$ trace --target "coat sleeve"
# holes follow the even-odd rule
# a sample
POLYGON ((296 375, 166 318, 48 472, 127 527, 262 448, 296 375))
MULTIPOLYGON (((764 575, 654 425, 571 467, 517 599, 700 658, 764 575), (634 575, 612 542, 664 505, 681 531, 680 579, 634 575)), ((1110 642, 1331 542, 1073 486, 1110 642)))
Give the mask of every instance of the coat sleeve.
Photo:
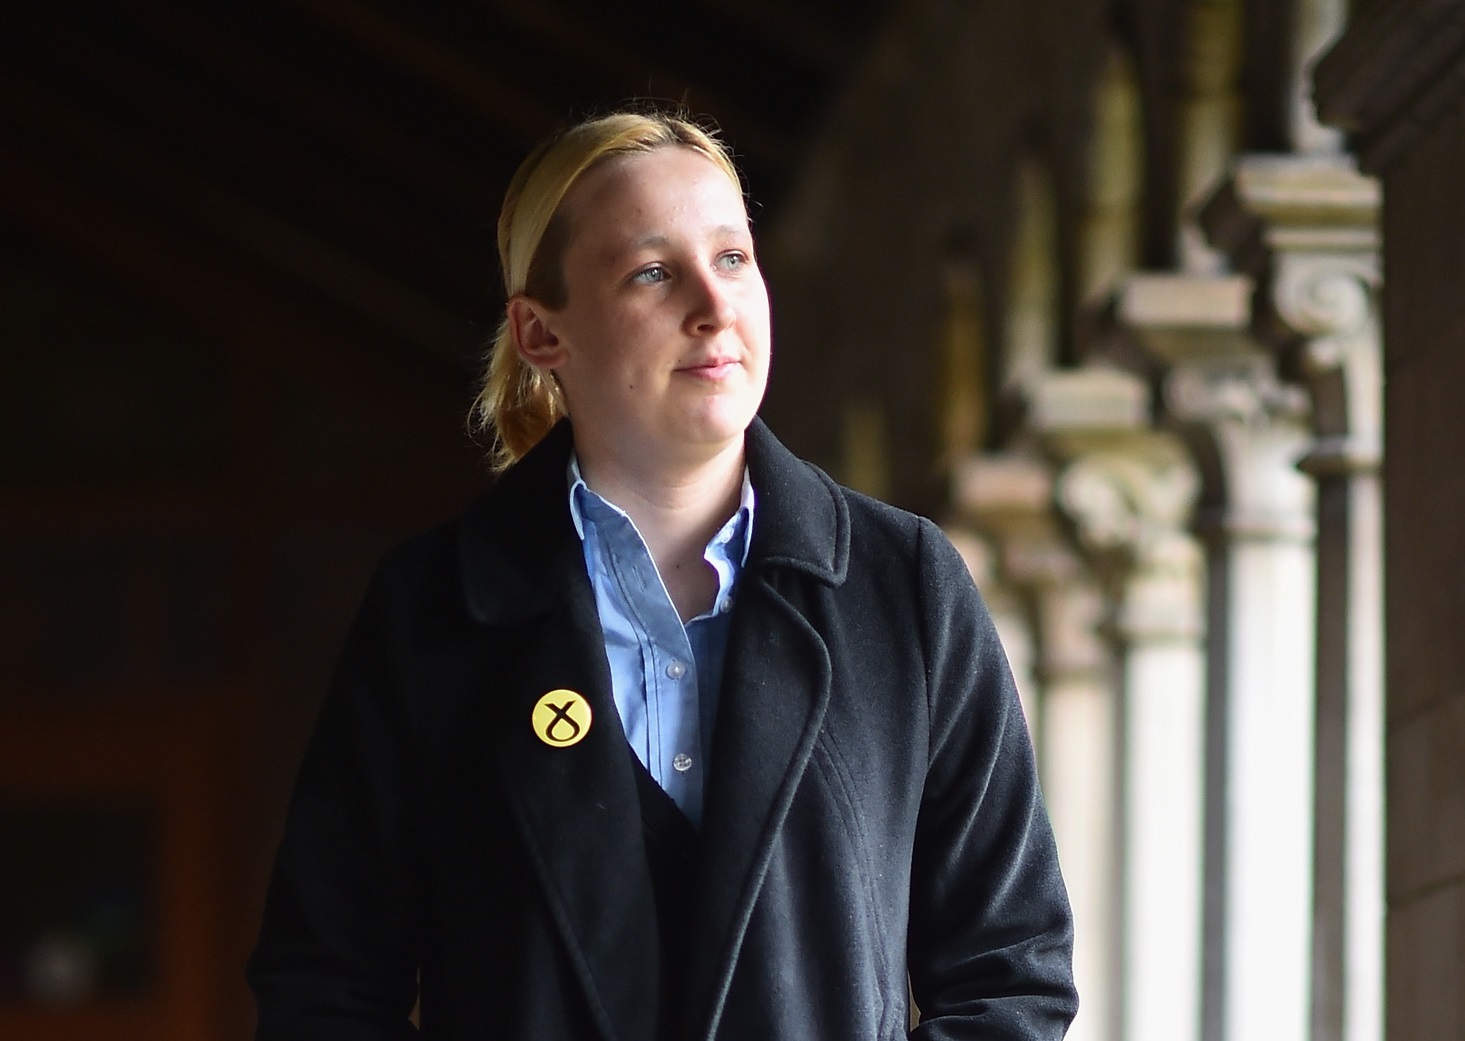
POLYGON ((418 961, 410 852, 412 823, 406 725, 393 677, 388 602, 379 573, 355 623, 297 778, 267 897, 260 938, 246 970, 258 1007, 257 1041, 397 1041, 418 1035, 409 1018, 416 998, 418 961))
POLYGON ((923 520, 920 556, 921 610, 931 737, 927 781, 917 826, 913 865, 909 959, 912 992, 922 1017, 911 1037, 926 1039, 1061 1039, 1078 1006, 1071 972, 1072 920, 1048 817, 1042 801, 1030 739, 1009 667, 989 616, 960 557, 937 527, 923 520))

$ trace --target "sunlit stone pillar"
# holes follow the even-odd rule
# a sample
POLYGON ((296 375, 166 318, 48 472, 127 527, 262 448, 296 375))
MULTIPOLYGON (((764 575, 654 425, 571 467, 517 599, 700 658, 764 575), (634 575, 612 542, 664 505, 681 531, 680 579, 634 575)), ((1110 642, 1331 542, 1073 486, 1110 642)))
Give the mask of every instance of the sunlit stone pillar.
POLYGON ((1203 746, 1203 671, 1200 551, 1187 530, 1199 485, 1195 470, 1179 441, 1149 429, 1148 387, 1138 378, 1113 370, 1091 369, 1048 376, 1036 387, 1030 402, 1030 421, 1061 466, 1055 496, 1105 580, 1110 622, 1120 657, 1121 840, 1120 1029, 1125 1041, 1195 1041, 1199 1026, 1203 746))
POLYGON ((1314 486, 1295 466, 1308 444, 1306 394, 1277 380, 1272 360, 1250 335, 1251 280, 1243 276, 1147 275, 1131 279, 1120 297, 1120 320, 1153 357, 1164 363, 1163 400, 1167 420, 1185 434, 1203 481, 1197 529, 1206 543, 1208 608, 1206 892, 1203 1036, 1207 1041, 1306 1041, 1311 949, 1313 774, 1314 486))
POLYGON ((1034 597, 1039 649, 1037 666, 1044 693, 1044 786, 1053 795, 1051 809, 1075 912, 1075 972, 1084 1005, 1069 1035, 1075 1041, 1117 1041, 1118 988, 1122 979, 1115 954, 1118 938, 1119 694, 1112 653, 1099 628, 1104 619, 1104 602, 1098 587, 1073 550, 1060 540, 1013 544, 1005 558, 1014 582, 1026 582, 1034 597))
POLYGON ((1075 917, 1074 970, 1082 1005, 1068 1035, 1071 1041, 1115 1041, 1118 964, 1114 955, 1117 933, 1118 714, 1116 676, 1109 646, 1099 631, 1104 615, 1102 596, 1091 573, 1063 535, 1054 509, 1052 476, 1047 462, 1029 455, 1009 454, 974 456, 956 469, 953 496, 957 509, 991 537, 1005 586, 1023 591, 1036 637, 1035 676, 1041 692, 1042 729, 1038 750, 1043 784, 1075 917))
POLYGON ((1358 173, 1347 156, 1245 156, 1202 215, 1213 240, 1263 281, 1253 325, 1312 394, 1311 440, 1300 465, 1316 482, 1317 535, 1315 887, 1312 928, 1311 1035, 1314 1041, 1377 1041, 1382 1035, 1383 939, 1383 714, 1382 517, 1379 475, 1381 435, 1381 369, 1377 292, 1379 281, 1376 183, 1358 173))

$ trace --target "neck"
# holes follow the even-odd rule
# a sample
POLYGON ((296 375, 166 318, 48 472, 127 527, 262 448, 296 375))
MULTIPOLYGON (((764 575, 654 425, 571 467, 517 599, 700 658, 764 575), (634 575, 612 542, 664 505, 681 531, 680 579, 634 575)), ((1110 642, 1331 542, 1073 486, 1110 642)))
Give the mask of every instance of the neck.
POLYGON ((745 463, 743 444, 740 438, 706 460, 681 466, 637 466, 634 461, 620 460, 576 447, 582 477, 591 489, 629 514, 641 534, 683 622, 708 610, 716 596, 717 576, 703 556, 707 543, 739 507, 745 463))

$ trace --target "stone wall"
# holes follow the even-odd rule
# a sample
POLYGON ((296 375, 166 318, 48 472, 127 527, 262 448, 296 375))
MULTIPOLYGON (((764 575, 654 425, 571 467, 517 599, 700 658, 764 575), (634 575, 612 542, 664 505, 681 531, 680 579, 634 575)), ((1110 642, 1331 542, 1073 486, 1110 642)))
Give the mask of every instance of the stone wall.
POLYGON ((1384 207, 1384 353, 1388 814, 1388 1038, 1392 1041, 1465 1038, 1465 679, 1465 536, 1465 470, 1460 461, 1465 425, 1465 190, 1465 2, 1378 1, 1361 7, 1349 32, 1316 71, 1323 116, 1355 133, 1365 168, 1382 178, 1384 207))
POLYGON ((1385 327, 1386 525, 1388 660, 1389 849, 1389 1039, 1396 1041, 1465 1037, 1465 640, 1465 467, 1460 462, 1465 430, 1465 114, 1457 106, 1384 174, 1386 269, 1392 298, 1385 327))

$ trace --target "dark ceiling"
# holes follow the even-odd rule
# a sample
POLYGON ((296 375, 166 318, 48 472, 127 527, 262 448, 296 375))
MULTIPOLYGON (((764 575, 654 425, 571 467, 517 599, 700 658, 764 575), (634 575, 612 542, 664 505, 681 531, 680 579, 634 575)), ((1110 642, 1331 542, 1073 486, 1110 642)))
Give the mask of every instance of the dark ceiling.
POLYGON ((567 119, 636 98, 672 99, 718 122, 735 147, 764 220, 776 210, 820 115, 870 39, 889 0, 654 0, 625 4, 584 0, 413 2, 409 0, 271 0, 257 3, 119 2, 13 3, 0 10, 0 216, 60 252, 125 264, 103 246, 115 214, 117 227, 158 228, 203 256, 220 255, 296 293, 347 311, 406 345, 447 357, 472 355, 499 308, 491 230, 504 184, 527 148, 567 119))

